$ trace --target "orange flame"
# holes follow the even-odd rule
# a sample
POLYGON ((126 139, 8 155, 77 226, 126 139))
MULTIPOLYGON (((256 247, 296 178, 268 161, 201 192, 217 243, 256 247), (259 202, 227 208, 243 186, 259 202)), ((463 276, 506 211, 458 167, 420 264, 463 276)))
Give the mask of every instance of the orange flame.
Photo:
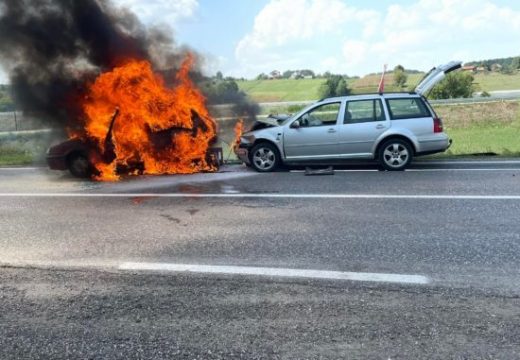
POLYGON ((231 147, 234 150, 236 150, 236 147, 240 144, 240 140, 243 133, 244 127, 244 123, 243 119, 239 119, 235 125, 234 127, 234 131, 235 137, 231 147))
POLYGON ((96 180, 108 181, 119 179, 116 168, 125 167, 127 174, 134 174, 140 171, 145 174, 182 174, 217 170, 207 159, 208 148, 216 136, 216 123, 209 114, 205 104, 205 98, 189 77, 189 72, 194 62, 193 55, 188 55, 176 76, 176 86, 172 88, 166 87, 161 76, 153 72, 151 64, 147 61, 131 60, 120 66, 100 75, 89 88, 89 93, 83 104, 83 110, 86 115, 85 132, 90 142, 94 144, 95 148, 90 157, 97 172, 96 180), (113 121, 115 109, 120 110, 113 121), (140 168, 135 166, 140 163, 140 168), (111 123, 113 127, 110 133, 111 123))

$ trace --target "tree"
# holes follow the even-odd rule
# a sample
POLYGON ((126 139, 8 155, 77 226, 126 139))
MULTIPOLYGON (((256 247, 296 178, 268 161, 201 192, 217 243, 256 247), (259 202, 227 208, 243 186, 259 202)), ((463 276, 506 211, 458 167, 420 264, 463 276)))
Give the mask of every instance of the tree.
POLYGON ((397 65, 394 69, 393 76, 394 74, 394 85, 399 88, 401 89, 405 87, 408 78, 402 65, 397 65))
POLYGON ((268 75, 264 74, 266 73, 262 73, 260 74, 255 78, 258 80, 267 80, 269 78, 268 75))
POLYGON ((430 98, 435 99, 463 98, 467 98, 472 97, 474 90, 474 86, 473 84, 474 78, 472 74, 467 72, 452 72, 447 75, 446 78, 434 87, 429 96, 430 98))
POLYGON ((349 89, 345 79, 339 75, 332 75, 320 86, 319 94, 321 98, 325 98, 337 96, 342 96, 350 94, 351 89, 349 89))
POLYGON ((342 77, 339 81, 335 90, 335 96, 342 96, 347 95, 351 92, 350 91, 348 88, 346 80, 343 78, 342 77))
POLYGON ((302 69, 304 70, 300 70, 300 73, 303 77, 310 76, 313 78, 315 77, 315 73, 311 70, 307 69, 302 69))
POLYGON ((216 74, 216 79, 219 80, 223 80, 223 73, 220 71, 219 70, 216 74))
POLYGON ((515 57, 517 58, 514 58, 511 64, 511 68, 515 71, 519 70, 520 68, 520 57, 515 57))
POLYGON ((288 79, 291 78, 291 77, 294 73, 295 72, 291 70, 287 70, 283 72, 282 76, 284 79, 288 79))

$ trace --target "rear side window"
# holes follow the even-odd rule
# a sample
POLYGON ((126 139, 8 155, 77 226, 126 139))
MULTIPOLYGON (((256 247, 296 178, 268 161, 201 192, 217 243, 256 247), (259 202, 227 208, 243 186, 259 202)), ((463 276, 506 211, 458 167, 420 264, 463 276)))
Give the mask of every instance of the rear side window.
POLYGON ((388 108, 390 113, 391 118, 394 120, 416 118, 431 117, 431 114, 424 103, 421 98, 403 98, 401 99, 387 99, 388 108))
POLYGON ((377 99, 370 100, 365 100, 349 101, 347 104, 345 113, 344 124, 366 123, 367 122, 384 121, 385 119, 383 111, 382 106, 381 100, 377 99))

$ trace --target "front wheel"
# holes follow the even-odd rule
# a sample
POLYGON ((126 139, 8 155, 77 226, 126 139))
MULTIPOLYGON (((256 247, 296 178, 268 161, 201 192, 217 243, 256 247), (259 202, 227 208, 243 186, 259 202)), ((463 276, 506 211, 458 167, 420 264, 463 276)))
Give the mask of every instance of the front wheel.
POLYGON ((71 174, 76 177, 81 178, 88 178, 91 174, 92 167, 86 155, 79 153, 77 153, 70 156, 68 160, 68 167, 71 174))
POLYGON ((267 143, 261 143, 253 147, 250 157, 251 166, 258 172, 270 172, 276 170, 279 166, 281 161, 278 150, 274 145, 267 143))
POLYGON ((411 163, 413 156, 413 152, 410 144, 406 141, 399 139, 392 139, 385 142, 379 149, 378 157, 380 164, 385 170, 392 171, 403 171, 411 163))

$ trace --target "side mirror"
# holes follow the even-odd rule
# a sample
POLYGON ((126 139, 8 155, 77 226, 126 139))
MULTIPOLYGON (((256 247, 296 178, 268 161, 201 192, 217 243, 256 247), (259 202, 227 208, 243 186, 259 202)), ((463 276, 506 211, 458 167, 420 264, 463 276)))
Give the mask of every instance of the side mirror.
POLYGON ((290 126, 290 128, 292 128, 296 129, 300 128, 301 124, 300 126, 300 121, 298 120, 294 121, 290 126))

